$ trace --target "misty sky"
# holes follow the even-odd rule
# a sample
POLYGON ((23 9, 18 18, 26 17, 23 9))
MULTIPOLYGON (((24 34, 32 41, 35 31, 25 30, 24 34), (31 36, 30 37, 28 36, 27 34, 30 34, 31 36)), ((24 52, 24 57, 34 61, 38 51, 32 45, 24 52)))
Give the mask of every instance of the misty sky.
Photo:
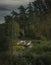
POLYGON ((24 5, 25 6, 30 2, 35 1, 33 0, 0 0, 0 23, 3 23, 4 21, 4 16, 5 16, 9 14, 10 14, 11 11, 9 10, 14 10, 18 8, 19 5, 24 5))
POLYGON ((11 5, 16 5, 19 4, 17 5, 21 4, 25 4, 29 2, 34 1, 35 0, 0 0, 0 4, 11 5))

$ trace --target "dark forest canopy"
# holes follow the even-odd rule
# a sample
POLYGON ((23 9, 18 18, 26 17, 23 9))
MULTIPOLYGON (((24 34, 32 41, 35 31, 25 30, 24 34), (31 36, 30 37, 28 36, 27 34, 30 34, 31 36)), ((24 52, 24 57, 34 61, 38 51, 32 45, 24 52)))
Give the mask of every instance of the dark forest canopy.
POLYGON ((42 0, 37 0, 33 2, 30 2, 26 8, 22 5, 19 7, 18 6, 19 14, 18 12, 13 10, 10 15, 5 16, 4 19, 5 17, 5 22, 4 24, 0 24, 0 32, 1 30, 0 35, 0 53, 1 51, 0 56, 0 64, 3 65, 51 65, 51 40, 50 42, 51 38, 51 0, 44 0, 46 1, 42 0), (23 50, 23 54, 20 50, 20 55, 17 51, 18 55, 19 56, 12 55, 13 53, 13 43, 15 47, 15 43, 17 43, 17 40, 32 40, 33 46, 32 48, 25 48, 27 49, 23 50))
MULTIPOLYGON (((50 22, 51 24, 49 17, 51 17, 50 14, 51 16, 50 10, 51 12, 50 3, 51 1, 49 0, 44 0, 46 1, 41 0, 37 0, 33 2, 30 2, 26 8, 22 5, 17 9, 19 9, 19 13, 17 13, 17 12, 13 10, 11 13, 11 15, 9 15, 5 16, 5 23, 9 23, 12 24, 13 22, 12 21, 18 22, 16 23, 18 24, 20 29, 19 32, 20 36, 18 37, 22 36, 20 37, 27 37, 34 38, 38 38, 36 37, 41 38, 41 37, 44 38, 42 37, 46 38, 50 39, 49 38, 47 38, 51 36, 50 34, 49 36, 51 27, 50 22), (48 25, 49 23, 49 27, 48 25), (47 31, 46 29, 47 27, 47 31), (44 24, 45 23, 47 24, 44 24), (44 27, 45 27, 45 28, 44 29, 44 27)), ((14 24, 13 23, 13 25, 14 25, 14 24)), ((13 31, 14 31, 14 30, 13 29, 13 31)), ((13 32, 13 34, 14 34, 14 33, 13 32)))
MULTIPOLYGON (((50 13, 51 9, 51 7, 50 9, 51 5, 50 5, 51 1, 49 0, 44 0, 46 1, 42 0, 44 1, 40 0, 37 0, 33 2, 30 2, 26 8, 22 5, 19 7, 18 6, 19 13, 16 13, 18 12, 13 10, 11 13, 11 15, 8 15, 3 18, 5 18, 5 22, 4 25, 6 26, 4 26, 5 30, 4 28, 5 33, 5 35, 3 35, 4 37, 6 35, 7 38, 8 37, 10 39, 14 38, 13 39, 19 38, 23 37, 21 38, 27 38, 25 37, 36 39, 51 39, 51 11, 50 13)), ((0 33, 1 36, 3 33, 4 32, 2 32, 2 34, 0 33)), ((0 26, 0 27, 3 26, 3 24, 0 26)), ((2 29, 1 29, 1 31, 4 31, 2 29)))
POLYGON ((13 10, 11 13, 11 15, 9 15, 5 16, 5 23, 4 24, 0 24, 0 31, 1 29, 0 36, 1 34, 0 39, 1 39, 0 42, 2 43, 6 42, 11 43, 15 41, 13 40, 17 40, 19 38, 20 39, 24 38, 27 39, 25 38, 33 39, 31 38, 36 39, 49 40, 51 40, 51 11, 50 13, 51 9, 50 6, 51 8, 51 3, 50 5, 51 1, 49 0, 44 0, 46 1, 39 0, 37 0, 33 2, 30 2, 26 8, 25 7, 21 5, 19 8, 18 6, 19 12, 18 14, 17 12, 13 10))
MULTIPOLYGON (((45 39, 51 39, 51 34, 50 33, 51 33, 51 18, 50 17, 51 17, 51 12, 50 11, 51 11, 51 8, 50 8, 51 7, 51 4, 50 3, 51 3, 51 0, 45 0, 45 1, 44 0, 36 0, 37 1, 31 2, 28 4, 28 6, 25 8, 22 4, 20 7, 18 7, 19 13, 17 13, 17 11, 14 11, 14 10, 11 12, 11 15, 8 15, 4 17, 5 18, 5 23, 4 24, 5 26, 4 27, 5 27, 5 30, 4 31, 6 31, 6 34, 5 35, 8 35, 5 37, 10 36, 9 38, 11 37, 11 38, 16 36, 17 37, 18 36, 18 38, 21 38, 21 37, 28 37, 28 38, 41 39, 41 38, 45 38, 45 39), (13 36, 11 36, 12 34, 13 36), (13 32, 12 29, 13 29, 13 32), (19 26, 17 27, 17 26, 19 26), (8 31, 10 31, 8 32, 8 31), (16 26, 15 26, 16 25, 16 26), (15 30, 14 30, 15 29, 15 30), (18 30, 18 31, 17 30, 18 30), (14 32, 15 31, 15 32, 14 32)), ((2 26, 2 25, 1 26, 2 26)))

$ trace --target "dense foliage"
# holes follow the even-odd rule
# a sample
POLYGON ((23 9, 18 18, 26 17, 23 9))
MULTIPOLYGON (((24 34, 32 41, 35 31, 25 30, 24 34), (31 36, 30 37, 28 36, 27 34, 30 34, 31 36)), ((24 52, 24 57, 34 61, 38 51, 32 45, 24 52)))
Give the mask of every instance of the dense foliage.
POLYGON ((19 12, 18 14, 16 11, 12 11, 11 14, 12 15, 8 15, 3 18, 5 18, 5 22, 4 24, 0 24, 0 32, 1 30, 0 35, 0 52, 1 50, 0 55, 0 64, 3 65, 51 65, 51 40, 50 42, 51 38, 51 0, 44 0, 46 1, 42 0, 37 0, 33 2, 30 2, 27 7, 22 6, 22 5, 18 8, 19 12), (33 46, 32 48, 25 48, 22 52, 18 52, 17 50, 17 55, 13 55, 13 45, 16 45, 14 44, 18 41, 16 40, 22 40, 20 39, 32 40, 33 46), (42 41, 39 41, 40 40, 42 41))

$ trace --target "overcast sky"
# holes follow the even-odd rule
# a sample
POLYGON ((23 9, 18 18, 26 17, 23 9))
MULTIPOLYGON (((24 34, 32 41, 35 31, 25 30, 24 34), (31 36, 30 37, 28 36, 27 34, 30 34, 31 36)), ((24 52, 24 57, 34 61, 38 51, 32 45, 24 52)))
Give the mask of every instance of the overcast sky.
POLYGON ((34 1, 36 0, 0 0, 0 23, 3 23, 4 21, 4 16, 8 15, 10 13, 10 9, 13 10, 18 9, 16 8, 20 5, 26 5, 30 2, 34 1))
POLYGON ((9 5, 15 5, 26 4, 29 2, 33 1, 35 0, 0 0, 0 4, 9 5))

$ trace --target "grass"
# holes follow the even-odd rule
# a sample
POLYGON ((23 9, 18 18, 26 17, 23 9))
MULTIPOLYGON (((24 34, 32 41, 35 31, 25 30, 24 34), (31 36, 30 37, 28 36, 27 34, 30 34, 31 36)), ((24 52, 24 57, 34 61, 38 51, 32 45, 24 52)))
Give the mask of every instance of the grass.
POLYGON ((29 48, 27 48, 23 46, 16 46, 18 45, 13 46, 13 51, 17 51, 15 52, 19 51, 17 52, 23 51, 24 53, 28 52, 29 53, 38 54, 42 55, 41 54, 47 53, 51 53, 51 41, 47 41, 37 40, 32 40, 32 48, 27 47, 29 48))
POLYGON ((24 50, 26 48, 23 46, 13 46, 13 52, 14 50, 17 51, 24 50))

